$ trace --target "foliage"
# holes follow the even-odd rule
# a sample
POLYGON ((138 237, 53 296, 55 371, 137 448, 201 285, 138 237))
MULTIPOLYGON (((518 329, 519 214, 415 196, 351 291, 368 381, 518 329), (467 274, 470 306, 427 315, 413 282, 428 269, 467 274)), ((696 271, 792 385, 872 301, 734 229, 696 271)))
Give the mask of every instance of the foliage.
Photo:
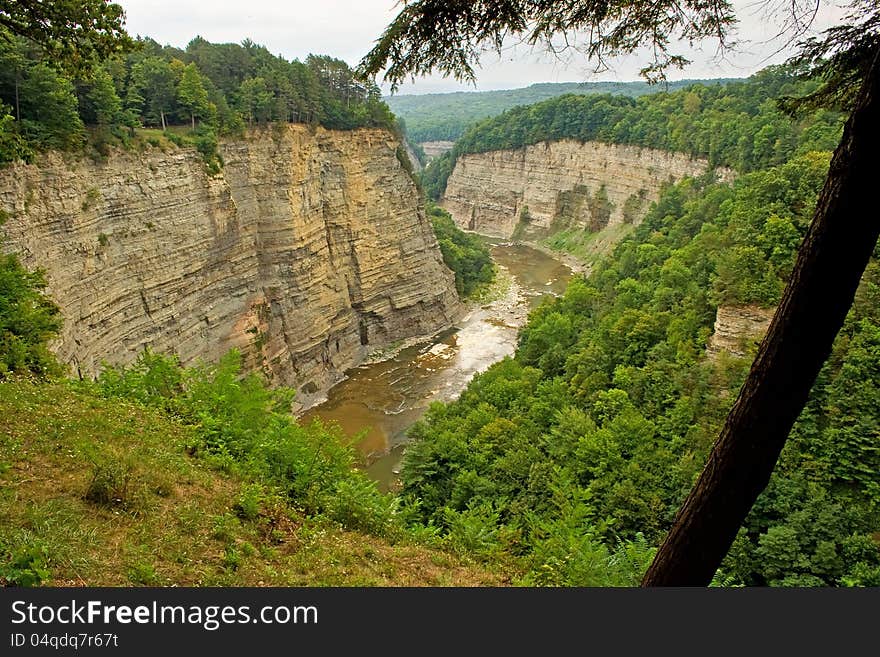
POLYGON ((540 83, 523 88, 507 90, 461 92, 388 96, 384 100, 399 119, 406 121, 407 133, 413 142, 438 141, 457 141, 471 124, 495 116, 516 106, 533 104, 567 94, 588 95, 607 94, 632 97, 637 97, 659 91, 671 92, 698 84, 708 85, 728 83, 733 80, 720 78, 709 80, 683 80, 669 81, 659 87, 643 81, 621 82, 540 83))
POLYGON ((30 162, 34 155, 32 148, 18 132, 16 126, 15 119, 9 112, 9 108, 0 103, 0 165, 21 160, 21 161, 30 162))
POLYGON ((792 64, 797 66, 804 78, 821 80, 821 86, 805 97, 783 99, 785 108, 794 113, 813 110, 820 107, 834 107, 840 109, 852 109, 861 83, 866 78, 880 46, 880 11, 873 0, 851 0, 848 4, 849 13, 836 25, 826 30, 822 35, 809 38, 801 44, 801 50, 792 60, 792 64))
POLYGON ((130 494, 130 488, 132 469, 131 465, 114 459, 109 459, 93 463, 92 477, 83 498, 99 505, 128 507, 131 503, 130 494))
POLYGON ((194 128, 196 118, 213 122, 217 109, 209 100, 203 77, 194 63, 190 63, 183 70, 177 91, 179 104, 190 113, 194 128))
POLYGON ((212 44, 199 37, 190 42, 185 50, 162 46, 149 39, 138 40, 134 52, 110 54, 92 63, 87 71, 59 72, 33 40, 0 38, 0 141, 0 165, 31 156, 32 151, 46 149, 76 150, 85 143, 84 125, 101 127, 94 132, 97 152, 105 156, 111 144, 128 145, 137 126, 169 127, 188 123, 212 173, 222 166, 215 149, 208 148, 209 135, 238 134, 246 125, 263 125, 269 122, 299 122, 346 130, 365 126, 395 129, 395 120, 375 84, 360 79, 345 62, 330 57, 310 55, 305 62, 288 61, 247 40, 240 44, 212 44))
POLYGON ((842 117, 837 113, 821 109, 793 122, 777 107, 776 96, 804 96, 816 88, 816 82, 800 80, 790 69, 770 67, 744 81, 724 84, 699 84, 671 93, 659 93, 632 98, 605 94, 585 96, 565 95, 537 104, 515 108, 469 127, 451 151, 430 164, 423 177, 426 190, 434 199, 442 195, 457 158, 463 154, 515 148, 540 142, 567 139, 628 144, 686 153, 705 158, 714 166, 723 165, 744 172, 781 164, 793 155, 816 150, 832 150, 841 136, 842 117))
POLYGON ((30 373, 39 376, 49 376, 59 374, 61 369, 55 358, 47 349, 47 342, 59 332, 61 325, 59 308, 42 293, 46 283, 41 272, 28 272, 14 255, 0 253, 0 379, 10 375, 30 373))
MULTIPOLYGON (((516 354, 476 376, 456 403, 432 405, 424 420, 412 427, 402 473, 404 504, 415 505, 422 519, 451 537, 457 515, 483 508, 481 536, 489 543, 479 548, 522 555, 529 567, 525 582, 539 584, 635 583, 696 477, 747 369, 748 359, 706 360, 705 348, 718 304, 776 304, 830 161, 827 153, 807 153, 779 166, 741 176, 731 185, 691 179, 667 188, 641 225, 585 278, 574 279, 565 295, 534 310, 521 334, 516 354), (610 563, 627 563, 626 574, 614 575, 610 563)), ((880 521, 880 490, 876 484, 880 319, 877 310, 880 270, 874 262, 865 275, 857 300, 768 488, 756 504, 720 573, 731 584, 812 585, 871 585, 880 570, 880 548, 872 535, 880 521)))
POLYGON ((436 235, 444 262, 454 272, 457 293, 464 299, 471 296, 493 281, 495 273, 495 268, 488 249, 478 236, 463 232, 456 226, 448 212, 429 202, 427 211, 436 235))
POLYGON ((50 2, 24 2, 20 0, 0 0, 0 41, 10 41, 13 36, 25 38, 37 44, 45 53, 46 59, 73 72, 81 72, 89 70, 95 61, 130 49, 135 45, 123 28, 124 12, 120 5, 103 0, 54 0, 50 2))
MULTIPOLYGON (((375 483, 353 467, 358 459, 337 426, 325 426, 316 420, 308 426, 300 426, 289 412, 294 391, 286 388, 269 389, 258 374, 242 375, 240 353, 231 351, 217 363, 184 369, 172 358, 146 350, 130 367, 106 367, 95 385, 105 397, 130 399, 160 409, 195 428, 195 437, 188 449, 220 469, 245 475, 254 482, 278 491, 292 504, 309 514, 321 514, 347 527, 392 537, 403 529, 395 500, 377 490, 375 483)), ((254 513, 255 501, 246 497, 239 502, 240 512, 246 516, 254 513)), ((124 479, 117 476, 100 489, 111 489, 124 479)))
POLYGON ((0 565, 0 586, 11 586, 30 587, 37 586, 50 576, 47 564, 47 554, 44 546, 36 545, 31 546, 13 551, 6 549, 0 549, 0 553, 4 558, 0 565))
POLYGON ((0 545, 0 585, 99 586, 329 586, 500 585, 509 578, 464 558, 421 545, 408 535, 394 541, 343 528, 327 517, 307 516, 274 487, 257 482, 245 472, 224 472, 211 467, 207 459, 190 455, 187 445, 193 445, 199 428, 170 417, 167 411, 120 397, 101 397, 93 385, 75 381, 37 382, 21 379, 0 381, 0 545), (94 473, 94 464, 129 464, 128 507, 95 505, 82 497, 94 473))

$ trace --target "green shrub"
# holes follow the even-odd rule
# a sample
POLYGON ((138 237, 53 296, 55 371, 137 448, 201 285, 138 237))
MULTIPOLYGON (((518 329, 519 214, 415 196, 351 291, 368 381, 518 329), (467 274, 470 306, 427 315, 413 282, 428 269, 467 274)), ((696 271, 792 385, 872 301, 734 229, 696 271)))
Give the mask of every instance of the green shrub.
POLYGON ((0 564, 0 586, 14 586, 29 587, 38 586, 49 577, 50 573, 47 566, 48 556, 45 547, 40 545, 32 545, 10 552, 3 550, 5 559, 0 564))
POLYGON ((244 485, 234 508, 237 515, 242 519, 253 520, 259 516, 263 500, 264 494, 263 487, 257 484, 244 485))
POLYGON ((338 482, 334 490, 328 495, 324 506, 326 515, 346 527, 363 531, 374 535, 390 537, 399 527, 397 520, 397 501, 394 497, 380 493, 373 481, 357 472, 352 472, 350 476, 338 482))
POLYGON ((133 469, 131 465, 112 458, 105 458, 99 461, 93 461, 92 470, 92 476, 84 496, 85 499, 100 505, 109 506, 118 506, 126 508, 132 505, 132 475, 133 469))
POLYGON ((215 175, 221 172, 223 161, 218 151, 218 142, 216 134, 212 129, 203 124, 198 127, 193 136, 193 143, 205 161, 209 175, 215 175))
POLYGON ((131 584, 139 586, 152 586, 159 583, 159 578, 154 566, 152 564, 141 562, 137 562, 127 567, 127 578, 131 584))
POLYGON ((461 297, 466 298, 474 295, 494 279, 495 269, 489 250, 483 241, 478 237, 464 232, 455 225, 449 213, 429 202, 427 211, 436 235, 444 262, 455 274, 456 289, 461 297))
POLYGON ((166 139, 175 145, 179 147, 183 147, 187 145, 187 140, 183 136, 171 131, 166 130, 163 134, 166 139))
MULTIPOLYGON (((281 494, 296 507, 308 513, 325 515, 348 527, 392 537, 402 527, 394 498, 379 492, 372 481, 353 469, 358 457, 338 427, 328 427, 316 421, 306 426, 300 426, 290 414, 293 390, 285 388, 270 389, 258 374, 241 374, 241 354, 233 350, 216 363, 182 369, 176 359, 145 350, 133 364, 125 367, 106 367, 96 382, 97 389, 105 396, 126 398, 163 409, 193 426, 195 436, 187 448, 218 468, 248 476, 252 483, 243 487, 234 510, 238 518, 256 520, 269 499, 281 494)), ((102 462, 103 467, 95 472, 95 496, 112 500, 119 496, 116 491, 125 474, 102 462)), ((218 538, 230 535, 226 524, 238 521, 230 514, 215 521, 215 534, 218 538)))
POLYGON ((61 329, 60 309, 42 293, 47 284, 41 272, 28 272, 14 255, 0 254, 0 378, 14 374, 30 373, 42 377, 48 377, 61 374, 63 370, 53 355, 48 351, 47 344, 61 329))

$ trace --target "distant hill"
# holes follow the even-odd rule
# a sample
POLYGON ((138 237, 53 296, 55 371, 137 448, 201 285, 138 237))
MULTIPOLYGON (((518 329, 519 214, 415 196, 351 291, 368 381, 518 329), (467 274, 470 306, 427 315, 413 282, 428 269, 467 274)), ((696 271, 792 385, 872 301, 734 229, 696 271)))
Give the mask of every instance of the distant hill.
POLYGON ((565 94, 599 94, 608 93, 635 97, 664 90, 673 91, 698 83, 707 84, 725 84, 737 78, 723 78, 704 80, 695 79, 670 82, 665 88, 661 85, 650 85, 644 81, 624 82, 540 83, 518 89, 478 92, 460 92, 390 96, 383 98, 394 113, 405 121, 410 140, 417 143, 444 140, 455 141, 462 135, 466 127, 473 122, 497 115, 515 106, 531 104, 565 94))

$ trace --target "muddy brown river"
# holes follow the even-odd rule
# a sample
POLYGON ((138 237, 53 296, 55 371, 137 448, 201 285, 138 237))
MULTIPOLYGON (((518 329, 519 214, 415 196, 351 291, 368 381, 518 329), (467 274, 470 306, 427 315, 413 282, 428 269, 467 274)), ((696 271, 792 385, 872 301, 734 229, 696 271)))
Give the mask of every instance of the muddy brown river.
POLYGON ((317 416, 326 422, 337 422, 348 435, 355 437, 357 446, 364 458, 364 469, 385 491, 395 487, 406 440, 406 430, 424 414, 432 401, 451 401, 460 394, 474 375, 514 352, 519 327, 524 323, 529 309, 539 304, 544 295, 561 295, 572 275, 572 270, 561 262, 540 251, 524 245, 494 242, 491 246, 492 255, 501 272, 499 277, 510 282, 497 299, 471 308, 455 327, 420 343, 403 349, 387 360, 362 365, 347 372, 347 378, 329 390, 327 400, 305 412, 300 419, 306 423, 317 416))

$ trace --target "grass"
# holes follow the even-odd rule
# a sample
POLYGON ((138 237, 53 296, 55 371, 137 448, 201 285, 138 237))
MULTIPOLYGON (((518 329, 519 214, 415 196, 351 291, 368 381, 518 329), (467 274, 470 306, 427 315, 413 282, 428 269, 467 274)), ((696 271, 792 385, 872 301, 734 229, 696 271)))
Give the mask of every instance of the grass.
POLYGON ((541 241, 542 245, 554 250, 570 254, 585 264, 593 264, 603 257, 609 254, 617 244, 633 230, 633 225, 621 223, 608 226, 597 232, 591 232, 582 228, 567 228, 555 233, 541 241))
POLYGON ((255 494, 253 484, 210 468, 205 462, 187 455, 193 430, 153 410, 129 402, 97 398, 75 383, 38 384, 25 381, 0 382, 0 573, 23 554, 37 554, 46 574, 41 583, 56 586, 127 586, 132 585, 229 586, 420 586, 478 586, 506 584, 509 576, 408 539, 394 544, 370 535, 344 530, 326 519, 305 516, 277 496, 255 494))

